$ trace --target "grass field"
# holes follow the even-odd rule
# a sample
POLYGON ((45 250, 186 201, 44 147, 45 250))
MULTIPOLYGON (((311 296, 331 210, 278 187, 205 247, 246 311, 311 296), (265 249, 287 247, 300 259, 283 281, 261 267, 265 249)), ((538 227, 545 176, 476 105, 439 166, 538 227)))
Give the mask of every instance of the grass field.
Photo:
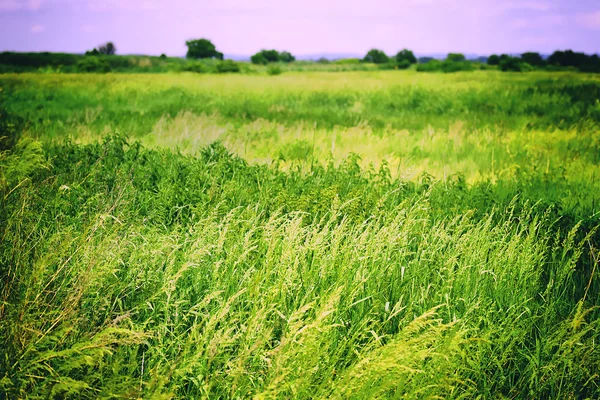
POLYGON ((409 71, 295 72, 278 75, 110 74, 0 74, 0 232, 0 273, 3 277, 0 308, 0 391, 7 398, 568 398, 600 398, 600 232, 600 76, 562 72, 502 73, 491 70, 439 75, 409 71))

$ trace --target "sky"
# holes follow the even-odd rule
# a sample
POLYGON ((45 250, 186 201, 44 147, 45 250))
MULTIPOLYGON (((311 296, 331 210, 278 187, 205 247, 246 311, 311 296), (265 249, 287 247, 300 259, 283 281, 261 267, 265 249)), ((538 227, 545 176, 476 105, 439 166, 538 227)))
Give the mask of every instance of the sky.
POLYGON ((407 47, 419 54, 458 52, 471 54, 516 53, 531 51, 550 53, 557 49, 569 49, 591 53, 600 53, 600 0, 293 0, 0 0, 0 51, 44 51, 82 53, 108 41, 114 41, 118 54, 139 54, 181 56, 186 52, 185 40, 208 37, 226 55, 250 55, 264 48, 287 50, 295 54, 342 53, 363 54, 371 48, 379 48, 390 54, 407 47))

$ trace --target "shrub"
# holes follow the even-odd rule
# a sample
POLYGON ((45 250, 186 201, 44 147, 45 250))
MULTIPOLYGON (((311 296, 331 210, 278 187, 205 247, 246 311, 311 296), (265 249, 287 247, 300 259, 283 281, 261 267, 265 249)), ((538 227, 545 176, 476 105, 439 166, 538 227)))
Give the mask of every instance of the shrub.
POLYGON ((419 63, 417 66, 417 71, 420 72, 439 72, 442 70, 441 61, 435 59, 431 59, 425 63, 419 63))
POLYGON ((271 49, 273 50, 261 50, 261 52, 265 59, 269 62, 276 62, 280 61, 280 56, 277 50, 271 49))
POLYGON ((269 62, 268 61, 264 56, 262 53, 258 53, 251 56, 251 62, 254 64, 265 65, 269 62))
POLYGON ((289 63, 295 61, 295 57, 290 53, 286 51, 284 51, 279 54, 279 61, 286 62, 284 63, 289 63))
POLYGON ((493 54, 488 58, 487 63, 488 65, 492 65, 495 66, 499 65, 500 61, 500 57, 498 55, 494 54, 493 54))
POLYGON ((200 73, 204 73, 208 72, 208 67, 202 63, 200 62, 188 62, 182 67, 182 71, 189 72, 200 73))
POLYGON ((525 62, 521 59, 516 57, 509 57, 501 60, 499 66, 502 71, 507 72, 524 72, 533 70, 533 67, 529 64, 525 62))
POLYGON ((425 64, 417 64, 417 71, 422 72, 440 72, 449 73, 463 71, 471 71, 475 69, 474 64, 468 61, 456 62, 451 61, 447 60, 442 61, 436 60, 432 60, 425 64))
POLYGON ((446 73, 449 73, 463 71, 471 71, 475 69, 473 63, 468 61, 462 61, 458 62, 454 61, 446 61, 442 63, 442 71, 446 73))
POLYGON ((521 55, 521 59, 528 64, 532 66, 539 67, 541 67, 545 65, 545 61, 539 53, 531 52, 526 52, 521 55))
POLYGON ((366 62, 378 64, 384 64, 388 62, 389 61, 389 57, 381 50, 375 49, 371 49, 365 56, 363 59, 364 62, 366 62))
POLYGON ((409 67, 412 64, 416 64, 417 60, 413 52, 407 49, 402 50, 396 54, 395 59, 398 64, 403 63, 408 63, 409 67))
POLYGON ((50 66, 56 68, 64 66, 76 66, 77 64, 83 57, 79 55, 62 53, 28 53, 2 52, 0 55, 0 64, 6 66, 8 71, 15 71, 19 72, 24 71, 33 71, 39 68, 50 66))
MULTIPOLYGON (((265 64, 272 62, 276 62, 280 61, 280 54, 275 50, 262 50, 250 57, 253 64, 265 64)), ((293 56, 288 53, 289 57, 286 55, 288 58, 293 56)), ((288 52, 283 52, 286 53, 288 52)))
POLYGON ((466 57, 463 54, 459 53, 449 53, 447 56, 446 60, 452 62, 462 62, 466 61, 466 57))
POLYGON ((109 63, 106 59, 98 57, 92 57, 88 56, 80 60, 77 65, 77 69, 79 72, 96 73, 106 73, 111 71, 111 67, 109 63))
POLYGON ((226 60, 221 62, 216 65, 216 71, 219 73, 235 73, 240 72, 240 65, 232 60, 226 60))
POLYGON ((338 65, 355 65, 360 64, 361 60, 357 58, 345 58, 336 60, 335 61, 334 63, 338 65))
POLYGON ((280 75, 282 72, 281 68, 279 66, 275 65, 271 65, 269 66, 268 66, 266 71, 268 75, 280 75))
POLYGON ((410 67, 413 63, 408 60, 404 59, 406 60, 398 61, 396 67, 399 69, 406 69, 410 68, 410 67))
POLYGON ((391 60, 386 63, 377 65, 377 69, 382 70, 391 70, 398 69, 398 65, 395 61, 391 60))

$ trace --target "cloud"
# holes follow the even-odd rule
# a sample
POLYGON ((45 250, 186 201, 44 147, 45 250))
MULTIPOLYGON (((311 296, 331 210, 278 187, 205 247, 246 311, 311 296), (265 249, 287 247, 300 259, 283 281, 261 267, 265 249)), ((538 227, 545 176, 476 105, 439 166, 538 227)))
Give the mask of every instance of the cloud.
POLYGON ((43 25, 37 24, 32 26, 31 25, 30 31, 31 33, 36 34, 43 33, 45 30, 45 26, 43 25))
POLYGON ((586 28, 596 30, 600 30, 600 10, 598 11, 586 14, 581 13, 577 14, 576 21, 581 25, 586 28))

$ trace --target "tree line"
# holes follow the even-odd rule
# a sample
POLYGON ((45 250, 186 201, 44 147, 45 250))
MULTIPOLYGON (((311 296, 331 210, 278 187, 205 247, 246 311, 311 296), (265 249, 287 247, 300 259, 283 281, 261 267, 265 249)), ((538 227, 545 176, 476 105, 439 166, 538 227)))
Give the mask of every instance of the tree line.
POLYGON ((417 59, 412 51, 405 49, 397 53, 395 57, 390 57, 381 50, 371 48, 361 61, 378 64, 394 64, 396 68, 404 69, 413 64, 431 64, 427 66, 418 66, 417 70, 423 71, 434 70, 459 70, 470 70, 475 68, 472 64, 484 64, 497 67, 503 71, 522 72, 536 69, 571 68, 577 69, 583 72, 600 72, 600 58, 597 54, 589 55, 571 50, 561 51, 556 51, 546 58, 536 52, 526 52, 517 57, 505 54, 498 55, 494 54, 488 57, 482 57, 476 60, 467 60, 462 53, 449 53, 444 61, 426 57, 417 59))
MULTIPOLYGON (((467 60, 463 53, 449 53, 445 60, 436 60, 432 58, 424 58, 418 59, 410 49, 403 49, 393 56, 388 56, 383 50, 372 48, 360 61, 367 63, 385 65, 391 69, 406 69, 415 64, 431 64, 427 66, 416 67, 420 71, 432 71, 439 70, 447 72, 462 70, 472 70, 484 64, 491 66, 497 66, 500 70, 517 72, 543 68, 574 68, 584 72, 600 72, 600 60, 598 55, 589 55, 568 50, 564 51, 556 51, 546 59, 540 53, 528 52, 515 56, 504 54, 485 57, 475 60, 467 60)), ((186 42, 188 46, 187 58, 212 58, 223 59, 223 54, 217 51, 213 43, 206 39, 199 39, 186 42)), ((289 63, 295 61, 295 57, 288 51, 267 50, 263 49, 250 57, 252 63, 262 65, 279 62, 289 63)), ((327 62, 322 58, 319 62, 327 62)))
MULTIPOLYGON (((250 65, 229 60, 224 60, 224 56, 209 39, 201 38, 186 41, 187 48, 186 59, 167 57, 164 53, 159 57, 137 56, 116 56, 117 48, 111 41, 85 52, 85 56, 74 54, 50 53, 18 53, 10 52, 0 53, 0 72, 23 72, 39 70, 71 72, 114 72, 135 70, 139 72, 161 72, 178 71, 201 72, 241 72, 250 70, 250 65)), ((417 58, 412 50, 404 49, 391 56, 387 55, 383 50, 372 48, 363 57, 335 60, 336 65, 365 64, 349 68, 406 69, 412 67, 420 72, 445 72, 468 71, 479 69, 498 69, 502 71, 522 72, 540 69, 549 70, 571 69, 586 72, 600 73, 600 60, 598 55, 589 55, 570 50, 556 51, 547 57, 535 52, 527 52, 517 56, 504 54, 481 57, 475 60, 468 60, 462 53, 450 53, 442 60, 426 57, 417 58)), ((293 63, 297 58, 288 51, 280 51, 273 49, 262 49, 250 57, 251 63, 257 65, 267 65, 267 74, 277 74, 282 72, 281 63, 293 63)), ((320 58, 316 63, 330 63, 328 59, 320 58)))
POLYGON ((570 50, 564 51, 555 51, 546 60, 541 54, 534 52, 527 52, 516 57, 505 54, 497 55, 491 55, 486 62, 490 65, 498 66, 502 71, 520 71, 538 68, 548 68, 556 67, 575 68, 583 72, 600 72, 600 60, 599 56, 595 54, 591 55, 570 50))

